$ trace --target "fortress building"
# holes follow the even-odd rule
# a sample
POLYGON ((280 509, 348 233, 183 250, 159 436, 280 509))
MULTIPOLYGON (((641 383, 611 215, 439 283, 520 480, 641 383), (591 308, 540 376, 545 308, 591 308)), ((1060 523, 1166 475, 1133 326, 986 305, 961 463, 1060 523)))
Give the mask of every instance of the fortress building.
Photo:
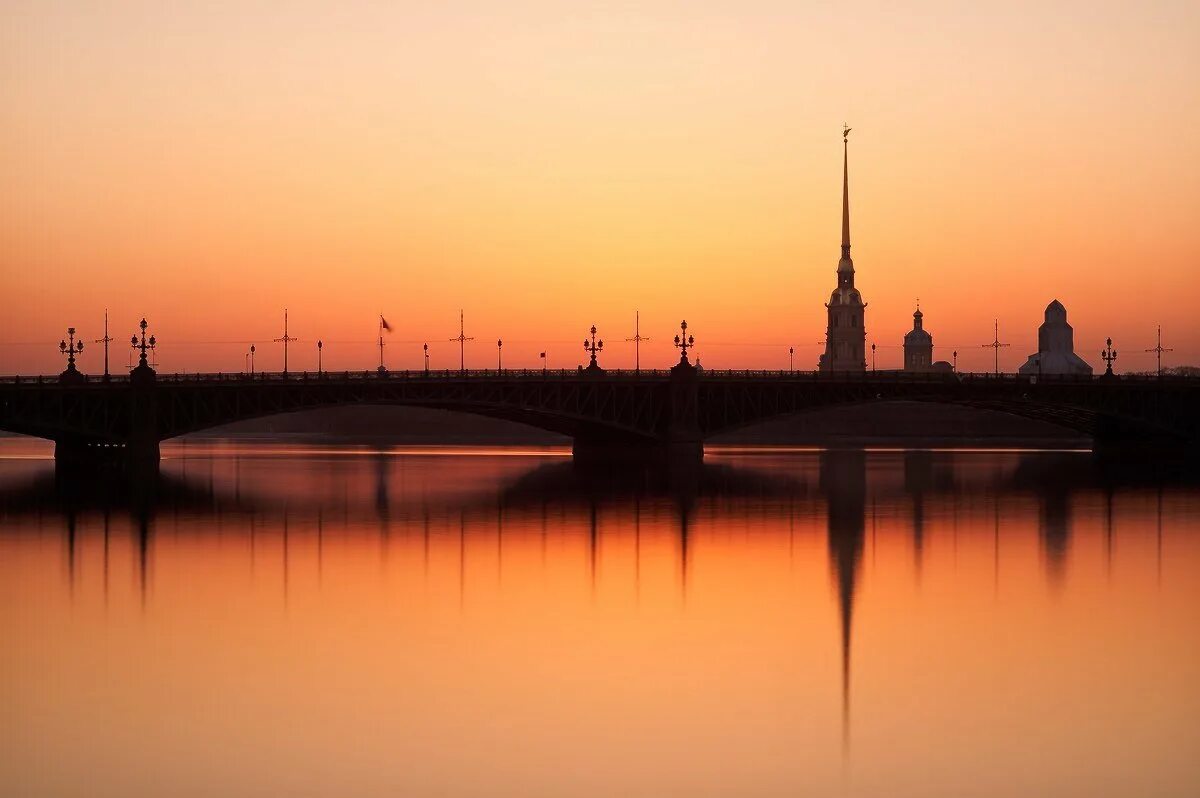
POLYGON ((1073 330, 1067 321, 1067 310, 1056 298, 1046 307, 1044 323, 1039 327, 1038 338, 1039 351, 1029 356, 1026 363, 1020 367, 1019 373, 1023 375, 1093 375, 1092 367, 1073 352, 1073 330))
POLYGON ((859 292, 854 285, 855 269, 850 253, 850 235, 848 185, 848 138, 849 128, 844 128, 843 191, 841 255, 837 269, 838 283, 826 305, 828 318, 825 354, 821 355, 818 367, 820 371, 865 371, 865 305, 859 292))

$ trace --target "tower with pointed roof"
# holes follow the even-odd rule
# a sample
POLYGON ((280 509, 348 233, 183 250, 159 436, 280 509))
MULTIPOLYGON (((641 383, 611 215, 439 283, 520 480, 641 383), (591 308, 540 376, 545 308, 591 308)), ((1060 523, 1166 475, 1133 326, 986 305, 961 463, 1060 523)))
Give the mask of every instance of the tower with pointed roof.
POLYGON ((1067 321, 1067 312, 1065 307, 1059 300, 1053 299, 1044 311, 1044 321, 1038 331, 1039 351, 1029 356, 1025 364, 1019 368, 1019 374, 1032 376, 1047 375, 1067 375, 1088 376, 1093 373, 1092 367, 1073 351, 1073 329, 1067 321))
POLYGON ((838 283, 827 304, 827 332, 825 353, 820 356, 819 371, 865 371, 865 304, 854 284, 855 272, 850 252, 850 234, 848 184, 848 141, 849 127, 844 127, 842 227, 841 255, 837 269, 838 283))

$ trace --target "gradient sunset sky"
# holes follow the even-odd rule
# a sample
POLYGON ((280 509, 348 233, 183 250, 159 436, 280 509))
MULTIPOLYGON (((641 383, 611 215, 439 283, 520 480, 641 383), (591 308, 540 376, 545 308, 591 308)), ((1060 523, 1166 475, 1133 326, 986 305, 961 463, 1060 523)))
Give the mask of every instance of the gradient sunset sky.
POLYGON ((580 343, 593 322, 608 343, 602 365, 632 366, 633 311, 641 310, 644 367, 671 364, 670 338, 686 316, 706 367, 784 368, 793 345, 798 369, 815 367, 840 248, 841 124, 849 122, 853 254, 880 368, 900 366, 900 342, 918 297, 940 359, 957 347, 961 369, 991 369, 992 318, 999 318, 1005 368, 1012 370, 1036 349, 1036 329, 1051 298, 1066 303, 1080 353, 1097 368, 1104 337, 1112 335, 1122 370, 1152 369, 1155 324, 1163 326, 1166 364, 1200 364, 1200 7, 1195 2, 951 3, 658 2, 654 3, 142 2, 15 2, 0 7, 0 373, 57 372, 59 338, 74 324, 88 343, 81 366, 99 373, 103 312, 111 313, 115 371, 126 364, 128 338, 143 315, 159 338, 162 370, 241 370, 249 343, 258 344, 258 368, 279 369, 283 307, 290 308, 293 369, 315 368, 315 339, 324 338, 327 369, 371 368, 378 312, 393 325, 388 365, 419 368, 421 342, 430 341, 433 368, 457 366, 458 309, 466 311, 469 366, 495 366, 495 339, 505 339, 505 366, 573 366, 585 358, 580 343))

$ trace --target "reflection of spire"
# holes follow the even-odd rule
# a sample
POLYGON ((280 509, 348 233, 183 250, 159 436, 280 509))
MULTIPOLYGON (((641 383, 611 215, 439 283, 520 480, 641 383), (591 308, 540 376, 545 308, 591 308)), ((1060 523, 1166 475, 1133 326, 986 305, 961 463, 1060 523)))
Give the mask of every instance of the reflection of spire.
POLYGON ((851 654, 854 607, 860 566, 865 540, 865 453, 858 451, 834 452, 822 452, 820 480, 828 503, 828 544, 831 568, 837 589, 841 634, 841 660, 843 739, 844 751, 848 750, 850 735, 851 654))

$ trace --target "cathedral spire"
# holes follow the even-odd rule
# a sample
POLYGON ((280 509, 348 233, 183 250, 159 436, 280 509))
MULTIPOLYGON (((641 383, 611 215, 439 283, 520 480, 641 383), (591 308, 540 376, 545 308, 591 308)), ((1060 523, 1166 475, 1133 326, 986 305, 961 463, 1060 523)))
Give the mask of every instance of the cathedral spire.
POLYGON ((844 124, 843 129, 844 156, 843 163, 843 191, 842 224, 841 256, 838 266, 838 271, 853 274, 854 270, 853 262, 850 255, 850 227, 848 177, 848 135, 851 129, 844 124))

